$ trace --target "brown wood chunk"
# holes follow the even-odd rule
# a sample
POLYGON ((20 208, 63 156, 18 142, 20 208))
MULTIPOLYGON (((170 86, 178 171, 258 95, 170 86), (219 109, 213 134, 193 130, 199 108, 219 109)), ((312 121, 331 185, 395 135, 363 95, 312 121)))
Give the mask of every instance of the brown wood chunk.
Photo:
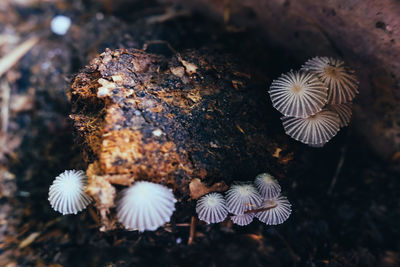
POLYGON ((73 83, 70 95, 73 109, 71 117, 74 121, 78 137, 77 142, 81 144, 84 150, 85 159, 89 165, 87 173, 89 177, 89 194, 93 197, 102 216, 103 224, 107 226, 107 218, 110 208, 114 207, 114 201, 117 190, 113 184, 129 186, 136 180, 146 180, 167 185, 173 189, 178 199, 196 198, 211 190, 220 190, 235 180, 252 180, 256 174, 275 168, 281 168, 270 148, 277 147, 282 134, 269 127, 273 116, 265 90, 251 87, 249 77, 230 57, 206 50, 184 52, 169 58, 133 49, 122 49, 113 51, 108 50, 95 59, 77 75, 73 83), (201 183, 203 190, 199 193, 189 189, 190 182, 196 177, 202 179, 201 183))

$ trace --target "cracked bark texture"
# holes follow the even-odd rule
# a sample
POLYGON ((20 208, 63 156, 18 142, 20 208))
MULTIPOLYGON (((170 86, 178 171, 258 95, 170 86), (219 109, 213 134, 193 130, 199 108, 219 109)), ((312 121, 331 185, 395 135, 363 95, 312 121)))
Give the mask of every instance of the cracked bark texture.
MULTIPOLYGON (((315 56, 328 56, 341 57, 355 69, 360 80, 360 93, 355 102, 353 125, 357 133, 365 138, 374 149, 382 158, 398 162, 400 158, 400 31, 400 1, 386 0, 352 0, 322 1, 304 0, 300 1, 282 0, 250 0, 246 1, 232 0, 195 0, 191 1, 173 0, 168 0, 164 2, 173 2, 201 12, 214 19, 220 21, 225 20, 229 27, 234 26, 241 29, 257 28, 260 36, 268 38, 270 42, 283 49, 295 59, 300 62, 315 56)), ((287 70, 297 67, 288 65, 287 70)))

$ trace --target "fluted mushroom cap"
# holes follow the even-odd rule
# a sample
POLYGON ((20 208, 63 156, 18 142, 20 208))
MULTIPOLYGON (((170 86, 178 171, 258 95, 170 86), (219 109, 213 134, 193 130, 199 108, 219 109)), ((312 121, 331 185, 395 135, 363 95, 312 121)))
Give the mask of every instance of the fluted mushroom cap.
POLYGON ((227 191, 226 196, 226 200, 228 208, 228 211, 236 215, 243 214, 247 210, 252 209, 256 207, 262 203, 262 199, 259 193, 255 187, 251 184, 236 184, 231 186, 231 188, 227 191))
POLYGON ((318 78, 315 74, 302 71, 290 71, 289 73, 283 74, 277 79, 272 82, 269 92, 272 103, 275 108, 284 115, 287 116, 305 118, 310 116, 320 111, 325 105, 327 103, 328 89, 318 78))
POLYGON ((142 232, 146 230, 153 231, 167 222, 169 222, 172 215, 175 210, 175 204, 176 200, 173 195, 172 190, 165 186, 158 184, 145 181, 134 182, 134 184, 122 192, 122 197, 118 203, 117 208, 117 215, 118 221, 122 223, 128 230, 138 230, 142 232))
POLYGON ((358 93, 358 86, 359 82, 354 74, 354 71, 347 67, 342 60, 332 58, 324 57, 314 57, 306 62, 302 67, 302 70, 308 71, 316 74, 321 81, 328 87, 328 104, 339 104, 344 103, 351 102, 358 93))
POLYGON ((63 215, 70 214, 76 214, 86 208, 90 203, 91 199, 84 190, 87 183, 87 178, 84 172, 80 170, 66 170, 58 176, 55 179, 49 189, 49 195, 48 199, 53 209, 63 214, 63 215))
POLYGON ((334 111, 338 114, 340 121, 340 126, 341 128, 349 125, 350 121, 351 121, 352 111, 352 104, 350 101, 349 103, 335 104, 327 105, 327 109, 334 111))
POLYGON ((282 195, 275 198, 265 200, 260 208, 265 210, 256 213, 255 216, 257 218, 262 222, 268 225, 275 225, 280 224, 287 220, 291 213, 291 205, 287 198, 282 195))
POLYGON ((281 188, 277 180, 271 175, 267 173, 262 173, 258 175, 257 175, 254 182, 262 197, 268 199, 276 197, 280 194, 281 190, 281 188))
POLYGON ((218 223, 224 221, 228 214, 226 202, 222 194, 213 192, 215 193, 210 193, 202 197, 197 201, 196 208, 196 213, 198 214, 198 218, 208 224, 213 223, 218 223))
POLYGON ((231 216, 231 219, 233 223, 238 225, 243 226, 250 224, 253 221, 254 215, 255 217, 254 213, 243 213, 245 214, 235 215, 231 216))
POLYGON ((312 116, 308 118, 284 117, 281 118, 286 134, 297 140, 306 144, 320 144, 325 143, 335 136, 340 129, 340 121, 338 113, 325 109, 312 116))

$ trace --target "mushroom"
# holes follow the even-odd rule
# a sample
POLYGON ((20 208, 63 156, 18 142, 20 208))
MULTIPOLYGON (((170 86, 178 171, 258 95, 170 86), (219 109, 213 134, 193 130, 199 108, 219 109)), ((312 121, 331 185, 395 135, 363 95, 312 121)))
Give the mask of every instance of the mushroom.
POLYGON ((338 114, 340 121, 340 126, 341 128, 346 126, 350 123, 352 114, 352 104, 351 102, 349 103, 335 104, 327 105, 327 109, 334 111, 338 114))
POLYGON ((296 140, 300 141, 306 144, 314 144, 312 145, 320 144, 328 142, 331 138, 335 136, 340 129, 340 120, 338 115, 336 112, 325 109, 316 114, 311 116, 307 118, 285 117, 281 117, 286 134, 290 136, 296 140))
POLYGON ((320 80, 328 87, 328 104, 337 104, 346 103, 352 101, 358 92, 358 86, 359 82, 354 74, 354 71, 347 67, 342 60, 332 58, 324 57, 314 57, 306 62, 301 69, 307 71, 311 72, 317 75, 320 80))
POLYGON ((291 204, 285 196, 281 195, 275 198, 265 200, 262 205, 259 212, 256 212, 255 217, 259 219, 262 222, 268 225, 275 225, 280 224, 287 220, 291 213, 291 204))
POLYGON ((277 79, 272 82, 269 92, 273 106, 285 116, 305 118, 317 113, 324 107, 327 102, 328 88, 314 74, 302 71, 290 71, 289 73, 283 74, 277 79))
POLYGON ((199 219, 207 223, 207 224, 214 223, 218 223, 224 221, 228 214, 226 202, 222 194, 213 192, 206 195, 200 198, 197 203, 196 207, 196 211, 199 219))
POLYGON ((63 214, 63 215, 70 214, 76 214, 86 208, 91 202, 91 198, 86 194, 84 190, 87 183, 87 178, 85 174, 82 170, 67 170, 62 173, 56 177, 49 189, 49 195, 48 199, 53 209, 63 214))
POLYGON ((226 200, 229 212, 234 213, 232 214, 238 215, 242 214, 247 210, 251 209, 260 205, 262 201, 260 194, 254 186, 250 184, 237 184, 231 186, 231 188, 227 191, 226 196, 226 200))
POLYGON ((231 219, 233 223, 238 225, 243 226, 250 224, 253 221, 254 215, 255 217, 254 213, 247 213, 243 214, 231 216, 231 219))
POLYGON ((276 197, 280 194, 281 190, 281 188, 277 180, 271 175, 267 173, 262 173, 258 175, 257 175, 254 182, 258 190, 263 198, 268 199, 276 197))
POLYGON ((142 232, 146 230, 153 231, 167 222, 169 222, 172 215, 175 210, 175 204, 176 200, 173 195, 172 190, 162 185, 145 181, 134 182, 132 186, 122 192, 122 197, 118 203, 117 208, 117 215, 118 221, 122 223, 128 230, 138 230, 142 232))

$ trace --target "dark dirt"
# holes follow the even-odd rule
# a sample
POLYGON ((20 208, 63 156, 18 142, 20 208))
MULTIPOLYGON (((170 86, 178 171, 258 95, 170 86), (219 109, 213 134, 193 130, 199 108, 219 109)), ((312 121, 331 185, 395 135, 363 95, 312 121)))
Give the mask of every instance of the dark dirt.
MULTIPOLYGON (((187 266, 270 266, 399 266, 400 235, 398 225, 400 217, 399 172, 371 152, 364 139, 354 133, 351 126, 343 130, 323 149, 308 148, 286 137, 281 126, 278 112, 268 109, 272 118, 271 129, 281 135, 281 143, 293 148, 293 166, 284 172, 274 167, 272 171, 279 179, 285 193, 292 204, 293 213, 287 222, 279 226, 266 226, 256 221, 247 227, 237 227, 228 222, 209 226, 198 222, 193 243, 188 245, 190 220, 194 212, 194 202, 177 204, 177 210, 170 224, 154 232, 137 233, 120 230, 100 233, 98 217, 93 206, 76 216, 61 216, 52 210, 47 200, 48 188, 55 176, 67 168, 84 169, 82 148, 76 140, 67 93, 75 74, 106 48, 141 48, 148 40, 163 40, 148 44, 147 51, 169 57, 172 53, 167 43, 177 51, 213 47, 230 54, 251 73, 251 84, 270 106, 266 90, 272 79, 282 72, 299 67, 298 57, 271 45, 270 41, 262 38, 253 28, 237 29, 208 20, 203 15, 182 13, 165 21, 154 22, 154 16, 167 13, 169 9, 152 1, 135 2, 119 6, 108 1, 78 1, 37 3, 21 5, 7 3, 0 5, 0 33, 14 36, 20 42, 33 35, 41 36, 41 41, 1 79, 10 86, 12 102, 25 95, 33 103, 13 110, 10 114, 6 141, 3 147, 0 174, 0 266, 187 266), (53 16, 60 13, 72 17, 73 25, 66 36, 53 36, 48 29, 48 23, 53 16)), ((12 50, 13 44, 0 46, 2 55, 12 50)), ((253 173, 249 170, 249 175, 243 174, 239 179, 251 181, 253 173)))

